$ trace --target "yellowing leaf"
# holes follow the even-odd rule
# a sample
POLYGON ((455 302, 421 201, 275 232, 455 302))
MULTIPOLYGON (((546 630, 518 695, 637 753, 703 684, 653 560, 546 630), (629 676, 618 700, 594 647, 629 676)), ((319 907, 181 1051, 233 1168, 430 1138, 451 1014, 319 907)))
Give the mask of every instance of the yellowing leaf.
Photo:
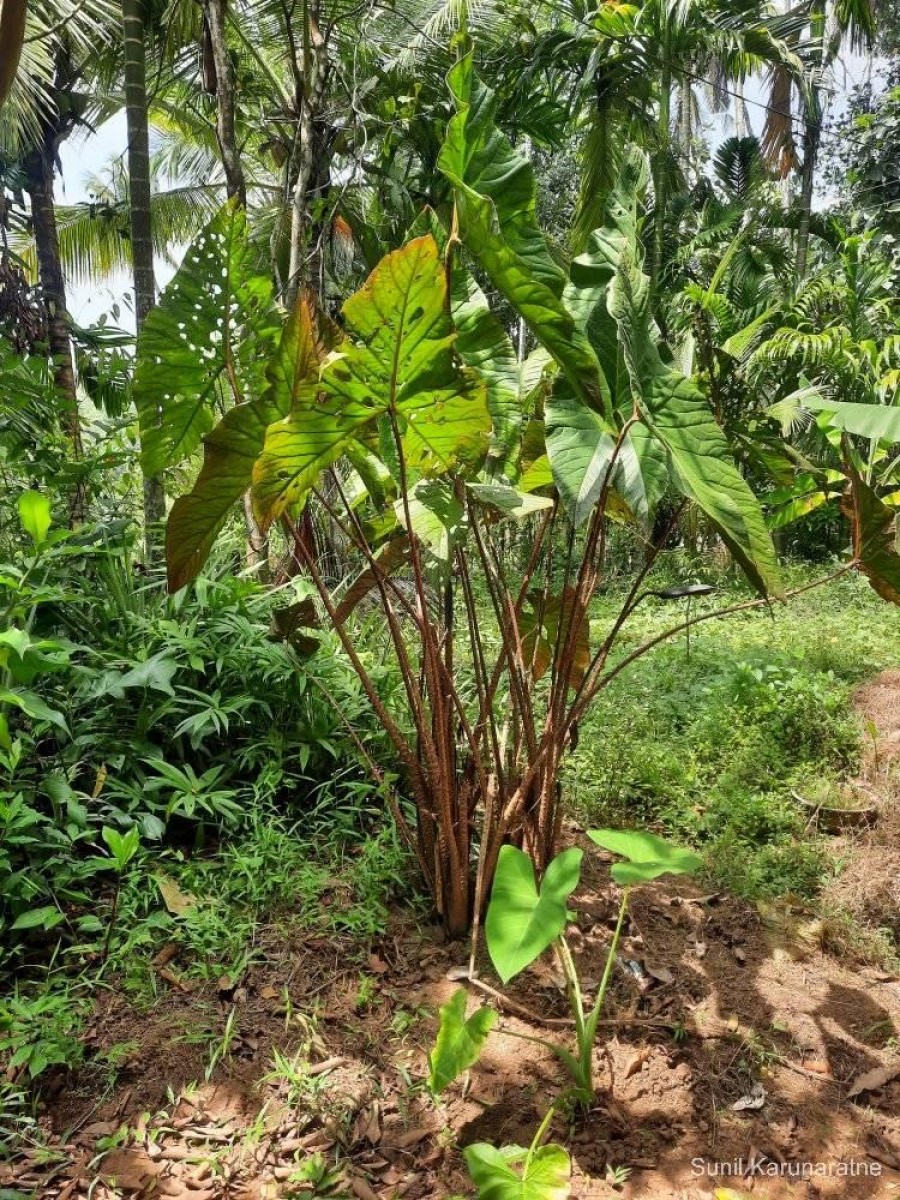
POLYGON ((349 337, 323 366, 318 384, 300 397, 287 418, 269 427, 263 452, 254 469, 253 500, 258 519, 264 528, 291 506, 302 502, 323 471, 362 440, 378 444, 389 469, 394 461, 394 432, 401 438, 407 472, 436 476, 463 463, 478 464, 487 452, 490 422, 484 385, 473 373, 461 367, 454 351, 455 332, 448 313, 446 272, 433 236, 419 237, 383 259, 356 294, 343 307, 349 337))

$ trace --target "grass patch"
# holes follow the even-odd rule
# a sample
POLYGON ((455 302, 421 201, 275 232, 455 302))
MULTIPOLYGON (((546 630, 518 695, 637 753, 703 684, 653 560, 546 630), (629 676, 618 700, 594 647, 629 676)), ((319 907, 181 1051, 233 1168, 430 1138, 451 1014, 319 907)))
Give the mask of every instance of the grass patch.
MULTIPOLYGON (((837 780, 855 768, 862 734, 852 711, 852 693, 857 683, 893 662, 897 615, 858 577, 848 576, 789 602, 700 625, 692 633, 689 657, 684 637, 662 645, 625 670, 601 696, 581 729, 578 747, 566 766, 565 785, 576 813, 589 823, 635 824, 648 821, 703 850, 711 879, 739 895, 757 899, 792 892, 811 897, 833 869, 827 841, 807 829, 809 815, 790 794, 825 780, 837 780)), ((649 599, 640 606, 624 632, 618 652, 621 656, 684 617, 683 606, 649 599)), ((697 612, 747 598, 734 584, 713 578, 719 589, 697 612)), ((599 633, 617 612, 617 597, 608 596, 594 617, 599 633)), ((807 570, 793 570, 787 586, 797 586, 814 578, 807 570)))
MULTIPOLYGON (((235 838, 193 856, 176 850, 140 852, 126 870, 107 958, 101 954, 113 908, 111 896, 97 903, 97 941, 84 941, 63 950, 51 971, 33 972, 0 998, 0 1052, 4 1061, 23 1069, 23 1080, 40 1076, 48 1066, 76 1067, 85 1057, 79 1034, 91 1011, 90 999, 100 985, 124 989, 139 1009, 151 1009, 164 986, 151 960, 160 948, 171 942, 179 949, 172 966, 185 981, 207 983, 226 977, 237 980, 249 963, 265 958, 266 931, 275 927, 278 934, 338 933, 358 939, 361 963, 372 938, 385 930, 391 898, 410 897, 415 875, 391 825, 360 808, 343 810, 333 795, 327 808, 292 822, 270 810, 257 811, 235 838), (173 913, 166 904, 160 878, 168 895, 183 911, 173 913)), ((13 1125, 19 1130, 28 1110, 24 1091, 13 1125)), ((105 1063, 114 1078, 116 1062, 105 1063)), ((12 1097, 0 1096, 10 1110, 12 1097)), ((0 1158, 4 1128, 0 1122, 0 1158)))

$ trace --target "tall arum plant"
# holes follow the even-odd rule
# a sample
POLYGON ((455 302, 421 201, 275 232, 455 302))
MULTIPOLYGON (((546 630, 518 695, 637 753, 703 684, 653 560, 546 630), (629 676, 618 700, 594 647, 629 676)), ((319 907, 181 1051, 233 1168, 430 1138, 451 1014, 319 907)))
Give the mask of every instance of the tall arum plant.
POLYGON ((232 507, 248 489, 262 530, 280 522, 318 593, 322 618, 336 632, 396 753, 401 775, 365 757, 384 788, 450 933, 463 934, 482 910, 503 844, 522 845, 541 873, 552 858, 560 829, 559 767, 574 733, 596 695, 622 667, 608 665, 610 651, 636 603, 661 543, 653 543, 615 622, 598 637, 588 615, 602 577, 610 516, 647 527, 663 492, 675 491, 704 511, 763 598, 780 595, 776 559, 756 500, 739 472, 702 391, 668 362, 651 316, 638 222, 648 172, 643 153, 629 149, 604 222, 567 275, 552 256, 537 222, 533 172, 494 124, 495 99, 465 56, 449 79, 456 107, 438 163, 454 195, 447 225, 426 211, 408 242, 387 255, 344 306, 340 326, 323 316, 309 295, 300 295, 272 354, 267 353, 268 293, 253 274, 242 221, 221 215, 175 280, 148 324, 137 392, 153 470, 168 453, 182 457, 203 439, 203 466, 191 492, 177 500, 167 526, 169 585, 176 590, 195 578, 232 507), (375 597, 402 686, 402 704, 385 701, 355 635, 354 605, 366 593, 375 597), (311 497, 331 521, 359 572, 335 591, 297 523, 311 497), (466 267, 473 260, 533 333, 539 349, 523 363, 466 267), (223 316, 212 313, 216 291, 201 288, 205 261, 219 253, 223 316), (190 351, 196 326, 222 334, 199 356, 190 351), (221 389, 238 401, 214 428, 215 395, 221 389), (524 527, 526 536, 510 539, 509 527, 524 527))

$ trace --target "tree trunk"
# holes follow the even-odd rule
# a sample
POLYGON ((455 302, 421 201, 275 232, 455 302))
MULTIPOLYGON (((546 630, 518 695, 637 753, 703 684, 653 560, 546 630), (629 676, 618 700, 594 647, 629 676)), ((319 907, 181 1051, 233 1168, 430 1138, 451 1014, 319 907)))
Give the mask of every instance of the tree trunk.
POLYGON ((798 286, 804 281, 807 271, 810 228, 815 171, 820 141, 823 112, 821 91, 816 80, 816 73, 821 70, 826 60, 826 40, 827 28, 825 0, 813 0, 810 10, 810 39, 814 47, 813 73, 803 107, 804 124, 803 137, 804 153, 802 166, 796 256, 796 282, 798 286))
POLYGON ((664 44, 661 77, 657 136, 658 140, 653 162, 654 218, 652 268, 650 289, 652 301, 657 296, 660 286, 664 262, 666 209, 668 196, 667 177, 669 169, 670 129, 670 111, 672 78, 668 56, 668 47, 664 44))
MULTIPOLYGON (((242 207, 246 207, 246 182, 237 141, 236 126, 236 101, 233 63, 227 44, 225 25, 225 0, 203 0, 203 9, 206 21, 205 29, 215 75, 215 92, 217 108, 217 139, 226 179, 227 196, 242 207)), ((253 514, 249 496, 245 496, 243 506, 247 536, 247 565, 258 570, 258 578, 265 578, 268 573, 268 538, 260 531, 253 514)))
MULTIPOLYGON (((122 15, 124 46, 124 83, 128 137, 129 196, 136 330, 139 337, 145 321, 155 302, 154 258, 152 235, 149 141, 144 13, 141 0, 122 0, 122 15)), ((165 497, 162 476, 145 476, 143 486, 144 532, 147 561, 158 557, 160 546, 158 531, 165 518, 165 497)))
POLYGON ((288 309, 292 308, 302 285, 311 281, 316 273, 305 260, 309 229, 308 210, 310 196, 314 189, 317 150, 316 125, 321 113, 328 73, 327 47, 317 24, 317 5, 308 12, 308 23, 304 39, 304 62, 303 85, 296 98, 299 112, 297 137, 299 158, 296 177, 293 184, 289 267, 285 298, 288 309))
POLYGON ((246 203, 246 183, 236 137, 236 111, 234 69, 227 43, 225 28, 225 0, 204 0, 203 6, 206 19, 215 74, 217 109, 217 138, 226 179, 226 189, 229 197, 235 197, 243 207, 246 203))
MULTIPOLYGON (((796 270, 796 279, 798 286, 803 282, 807 274, 810 227, 816 162, 820 140, 818 118, 808 114, 804 132, 804 154, 802 166, 797 237, 796 270)), ((814 110, 818 111, 818 105, 814 105, 814 110)))
MULTIPOLYGON (((83 459, 83 449, 66 300, 65 284, 61 263, 53 193, 55 144, 53 130, 47 130, 41 146, 28 154, 25 165, 40 283, 47 310, 48 347, 54 367, 55 380, 62 402, 61 426, 71 442, 74 461, 83 459)), ((85 498, 83 481, 78 481, 70 499, 70 518, 73 524, 79 523, 85 516, 85 498)))
POLYGON ((0 4, 0 109, 7 99, 15 80, 25 39, 26 25, 26 0, 3 0, 0 4))

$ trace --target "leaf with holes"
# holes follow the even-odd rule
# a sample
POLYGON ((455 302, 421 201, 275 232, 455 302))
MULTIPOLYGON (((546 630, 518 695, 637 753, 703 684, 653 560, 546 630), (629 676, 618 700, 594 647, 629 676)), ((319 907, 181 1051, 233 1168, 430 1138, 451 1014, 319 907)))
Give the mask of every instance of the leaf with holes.
POLYGON ((189 457, 213 426, 216 408, 226 394, 231 402, 251 392, 277 333, 270 275, 258 263, 258 253, 248 239, 246 213, 231 200, 213 218, 188 249, 180 268, 149 315, 139 336, 133 394, 140 421, 144 472, 152 475, 189 457))
POLYGON ((196 577, 231 509, 251 485, 254 463, 262 452, 268 427, 279 419, 287 417, 303 395, 314 395, 320 364, 340 340, 340 333, 318 310, 311 295, 303 293, 285 326, 277 349, 267 369, 267 386, 262 395, 228 411, 222 421, 204 440, 204 464, 191 492, 175 501, 166 526, 166 556, 170 591, 178 590, 196 577))
MULTIPOLYGON (((457 332, 456 348, 465 363, 476 370, 484 381, 492 425, 486 470, 491 476, 503 474, 511 469, 522 424, 522 407, 520 400, 523 372, 511 340, 499 320, 491 310, 487 298, 470 273, 457 257, 451 257, 450 305, 453 322, 457 332)), ((429 233, 434 237, 441 254, 446 257, 448 232, 432 209, 428 206, 417 218, 410 230, 410 237, 429 233)))

